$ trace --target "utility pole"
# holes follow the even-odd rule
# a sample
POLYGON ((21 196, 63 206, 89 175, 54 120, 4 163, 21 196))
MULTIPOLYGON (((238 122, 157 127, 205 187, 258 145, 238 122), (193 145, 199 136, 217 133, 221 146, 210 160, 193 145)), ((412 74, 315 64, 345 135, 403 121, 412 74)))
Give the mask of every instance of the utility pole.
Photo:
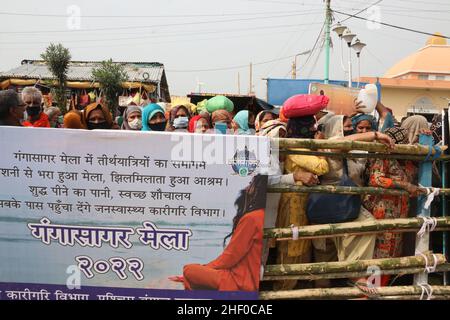
POLYGON ((296 67, 297 69, 296 62, 296 57, 295 55, 294 60, 292 64, 292 79, 296 79, 296 67))
POLYGON ((325 70, 324 83, 327 84, 329 83, 329 75, 330 55, 330 45, 331 41, 330 37, 331 21, 332 20, 331 9, 330 4, 331 0, 326 0, 326 4, 325 29, 325 70))
POLYGON ((253 90, 252 77, 252 63, 250 63, 250 70, 249 85, 249 95, 253 94, 253 90))
POLYGON ((238 71, 238 76, 237 80, 238 84, 238 93, 240 96, 240 74, 238 71))
POLYGON ((308 50, 303 52, 302 52, 295 55, 294 58, 292 68, 292 79, 297 79, 297 57, 303 55, 311 53, 312 50, 308 50))

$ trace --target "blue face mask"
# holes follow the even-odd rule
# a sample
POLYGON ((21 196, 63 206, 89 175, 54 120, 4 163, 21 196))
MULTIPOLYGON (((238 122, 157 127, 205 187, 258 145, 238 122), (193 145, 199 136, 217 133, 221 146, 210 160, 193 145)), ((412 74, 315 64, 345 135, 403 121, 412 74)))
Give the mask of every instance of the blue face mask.
POLYGON ((177 129, 183 128, 187 128, 188 126, 189 121, 188 117, 179 117, 173 120, 173 126, 177 129))

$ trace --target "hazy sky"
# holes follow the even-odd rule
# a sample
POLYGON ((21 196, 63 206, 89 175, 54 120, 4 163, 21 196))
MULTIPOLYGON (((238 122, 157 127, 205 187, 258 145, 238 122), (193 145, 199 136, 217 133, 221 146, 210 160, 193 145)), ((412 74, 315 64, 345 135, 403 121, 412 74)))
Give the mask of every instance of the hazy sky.
MULTIPOLYGON (((110 58, 117 61, 157 61, 165 65, 171 94, 185 95, 196 90, 198 81, 202 83, 202 92, 238 92, 238 71, 240 75, 241 93, 246 94, 249 89, 249 63, 254 62, 253 75, 254 90, 259 97, 266 98, 266 83, 262 78, 285 78, 291 76, 292 58, 285 58, 312 48, 324 21, 324 5, 322 0, 185 0, 111 1, 101 0, 79 1, 20 0, 16 1, 2 1, 0 12, 2 27, 0 31, 0 70, 5 71, 19 65, 22 59, 37 59, 50 42, 60 42, 70 49, 73 60, 102 60, 110 58), (75 13, 79 8, 81 15, 78 21, 75 13), (226 69, 214 71, 199 71, 210 69, 226 69), (75 18, 68 18, 71 12, 75 14, 75 18)), ((392 64, 423 46, 428 36, 385 27, 378 29, 371 28, 366 21, 351 19, 344 23, 367 45, 361 55, 361 76, 381 76, 392 64)), ((423 31, 450 34, 450 0, 385 0, 379 4, 381 21, 423 31)), ((298 57, 298 78, 324 78, 324 57, 313 53, 305 67, 306 56, 298 57)), ((332 34, 334 48, 331 53, 330 79, 346 79, 340 61, 341 53, 337 36, 332 34)), ((354 13, 376 1, 348 0, 331 0, 333 9, 348 13, 354 13)), ((354 54, 353 75, 357 76, 356 59, 354 54)), ((336 22, 346 17, 335 13, 336 22)), ((365 12, 360 16, 369 17, 375 13, 365 12)), ((347 60, 347 48, 344 48, 344 64, 347 60)))

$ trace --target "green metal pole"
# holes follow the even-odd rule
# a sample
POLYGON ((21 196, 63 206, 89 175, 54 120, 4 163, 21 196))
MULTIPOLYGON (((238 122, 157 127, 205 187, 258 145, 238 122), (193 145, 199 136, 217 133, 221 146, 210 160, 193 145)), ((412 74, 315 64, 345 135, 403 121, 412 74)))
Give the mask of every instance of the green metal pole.
POLYGON ((329 75, 330 55, 330 38, 331 18, 331 14, 330 1, 332 0, 326 0, 326 23, 325 21, 326 26, 325 33, 326 31, 325 38, 325 72, 324 83, 327 84, 329 83, 329 75))

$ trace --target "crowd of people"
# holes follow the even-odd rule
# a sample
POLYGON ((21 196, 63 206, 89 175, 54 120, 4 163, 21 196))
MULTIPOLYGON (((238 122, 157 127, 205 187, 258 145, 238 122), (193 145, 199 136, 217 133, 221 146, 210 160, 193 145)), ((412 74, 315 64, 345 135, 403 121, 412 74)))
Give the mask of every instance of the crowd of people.
MULTIPOLYGON (((410 116, 397 123, 392 111, 379 102, 376 107, 378 116, 358 112, 352 116, 337 115, 323 110, 313 115, 286 118, 281 109, 264 110, 253 116, 247 109, 233 113, 228 106, 223 108, 192 110, 189 105, 177 105, 168 110, 158 103, 151 103, 143 107, 131 105, 125 109, 120 117, 114 118, 107 106, 101 103, 88 104, 83 110, 70 110, 63 116, 57 107, 43 108, 41 91, 33 87, 26 87, 19 96, 14 90, 0 91, 0 126, 45 127, 79 129, 104 129, 201 133, 218 132, 229 134, 265 136, 275 138, 329 139, 336 141, 350 140, 381 143, 391 148, 396 144, 417 144, 420 134, 433 135, 436 144, 440 142, 439 128, 435 123, 430 127, 425 117, 418 115, 410 116)), ((362 195, 358 214, 354 221, 365 221, 377 219, 406 218, 411 214, 410 206, 416 196, 425 191, 418 185, 418 163, 409 160, 356 158, 330 157, 311 155, 291 154, 275 157, 269 177, 269 184, 301 185, 305 186, 324 185, 339 185, 345 173, 356 185, 405 190, 410 195, 362 195)), ((348 261, 398 257, 411 249, 404 245, 400 233, 386 232, 378 235, 350 236, 312 240, 294 240, 264 243, 263 263, 289 264, 315 262, 348 261)), ((298 193, 268 194, 265 227, 308 226, 308 194, 298 193)), ((280 280, 273 283, 274 290, 286 290, 302 287, 301 280, 280 280)), ((315 282, 317 287, 328 287, 327 279, 315 282)), ((355 285, 365 285, 365 279, 350 279, 355 285)), ((389 278, 384 275, 382 285, 389 285, 389 278)), ((321 150, 326 151, 341 152, 338 150, 321 150)), ((362 106, 356 104, 356 110, 362 106)))

